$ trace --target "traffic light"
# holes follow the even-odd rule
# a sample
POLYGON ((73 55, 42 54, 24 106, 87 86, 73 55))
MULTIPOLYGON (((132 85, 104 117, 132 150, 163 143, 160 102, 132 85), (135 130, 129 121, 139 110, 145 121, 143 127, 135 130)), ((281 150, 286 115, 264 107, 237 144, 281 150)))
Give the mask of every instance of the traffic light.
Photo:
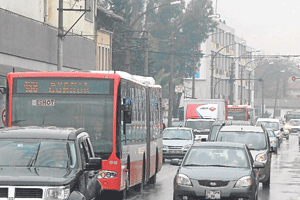
POLYGON ((292 81, 295 81, 296 79, 296 77, 292 77, 292 81))

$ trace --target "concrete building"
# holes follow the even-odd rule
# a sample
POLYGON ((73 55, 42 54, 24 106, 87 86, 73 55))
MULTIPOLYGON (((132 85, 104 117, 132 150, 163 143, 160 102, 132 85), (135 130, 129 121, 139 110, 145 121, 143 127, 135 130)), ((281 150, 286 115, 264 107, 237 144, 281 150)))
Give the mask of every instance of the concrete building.
MULTIPOLYGON (((246 104, 254 106, 253 86, 253 81, 247 79, 253 79, 252 69, 254 68, 252 55, 255 50, 246 44, 245 40, 236 36, 234 28, 227 26, 222 20, 217 27, 205 42, 201 45, 201 49, 204 55, 203 57, 196 67, 197 72, 195 78, 194 91, 195 89, 195 98, 202 99, 221 98, 227 100, 229 104, 238 105, 246 104), (229 81, 230 77, 234 79, 243 79, 241 80, 229 81)), ((184 94, 181 98, 192 98, 193 82, 193 77, 184 80, 184 94)))
MULTIPOLYGON (((57 71, 58 49, 58 14, 59 0, 17 0, 10 1, 4 0, 0 0, 0 87, 6 87, 6 76, 9 72, 20 71, 57 71)), ((96 0, 63 0, 63 27, 65 36, 63 42, 62 71, 79 70, 112 70, 112 30, 102 24, 101 21, 110 19, 109 24, 124 21, 123 18, 104 9, 98 6, 96 0), (86 9, 91 11, 84 12, 86 9)), ((3 113, 5 106, 5 95, 0 92, 0 112, 3 113)))

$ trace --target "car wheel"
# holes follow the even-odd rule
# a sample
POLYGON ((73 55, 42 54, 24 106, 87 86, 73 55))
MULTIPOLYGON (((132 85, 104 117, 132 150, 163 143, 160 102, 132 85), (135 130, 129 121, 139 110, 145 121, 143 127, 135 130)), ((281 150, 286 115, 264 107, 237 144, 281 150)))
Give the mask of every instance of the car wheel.
POLYGON ((263 186, 265 187, 269 187, 270 185, 270 178, 271 178, 269 173, 269 177, 267 181, 265 182, 263 182, 263 186))
POLYGON ((276 146, 274 153, 277 154, 278 152, 278 148, 276 146))

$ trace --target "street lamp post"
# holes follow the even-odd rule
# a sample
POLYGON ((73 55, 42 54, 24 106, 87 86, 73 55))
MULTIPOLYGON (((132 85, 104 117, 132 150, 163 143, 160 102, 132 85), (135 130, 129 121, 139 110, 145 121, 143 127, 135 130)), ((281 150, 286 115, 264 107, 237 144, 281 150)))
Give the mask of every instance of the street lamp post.
MULTIPOLYGON (((126 72, 130 73, 130 51, 129 36, 128 31, 126 31, 125 36, 125 61, 124 65, 125 69, 126 72)), ((165 3, 167 4, 158 5, 154 7, 149 9, 142 13, 129 24, 129 30, 131 30, 142 16, 143 16, 149 12, 153 10, 161 7, 173 5, 179 4, 182 2, 180 1, 173 1, 175 2, 165 3)), ((147 69, 145 69, 145 73, 146 71, 148 74, 148 66, 145 66, 147 69)))
MULTIPOLYGON (((277 103, 278 91, 279 87, 280 77, 278 81, 277 80, 277 85, 275 98, 274 109, 273 114, 273 118, 275 118, 276 109, 277 103)), ((280 73, 284 73, 285 71, 286 70, 282 70, 281 72, 280 70, 280 73)))
MULTIPOLYGON (((214 64, 214 60, 218 53, 224 49, 230 46, 237 44, 241 43, 240 42, 237 42, 230 44, 223 47, 213 54, 212 53, 211 62, 211 76, 210 85, 211 99, 214 99, 214 93, 213 89, 214 90, 213 80, 214 76, 213 78, 214 64)), ((243 42, 245 42, 244 40, 243 42)))
MULTIPOLYGON (((231 79, 232 79, 234 75, 233 74, 234 69, 235 65, 234 67, 236 61, 243 56, 248 53, 257 52, 261 51, 260 50, 256 50, 254 51, 247 51, 239 56, 235 58, 235 59, 231 64, 231 76, 230 74, 231 79)), ((233 90, 234 84, 233 86, 234 82, 233 84, 234 81, 231 81, 230 86, 230 104, 233 105, 233 90)), ((241 79, 241 101, 242 99, 242 81, 241 79)), ((241 74, 240 74, 242 80, 242 70, 241 68, 241 70, 241 74)))

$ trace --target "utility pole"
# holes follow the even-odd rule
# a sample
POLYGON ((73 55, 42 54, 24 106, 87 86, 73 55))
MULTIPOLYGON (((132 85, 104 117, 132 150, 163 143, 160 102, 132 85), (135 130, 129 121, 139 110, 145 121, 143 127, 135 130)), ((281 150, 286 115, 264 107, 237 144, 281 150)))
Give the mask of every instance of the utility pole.
POLYGON ((146 40, 145 41, 146 45, 145 46, 145 55, 144 60, 145 58, 145 64, 144 75, 147 76, 148 76, 149 71, 148 73, 149 66, 148 68, 149 61, 147 60, 149 60, 148 47, 149 42, 148 41, 149 37, 148 39, 148 31, 145 31, 146 40))
MULTIPOLYGON (((243 80, 241 80, 241 84, 240 97, 240 105, 243 105, 243 80)), ((241 65, 240 72, 240 78, 243 79, 243 68, 241 65)))
POLYGON ((174 89, 173 82, 173 73, 174 55, 174 46, 173 48, 174 38, 175 32, 173 31, 171 35, 171 39, 170 43, 171 51, 170 71, 169 80, 169 100, 168 117, 168 127, 170 127, 172 126, 172 122, 173 104, 173 93, 174 89))
POLYGON ((229 95, 230 102, 229 100, 230 105, 233 105, 233 101, 234 97, 233 99, 234 92, 233 94, 234 84, 234 80, 232 80, 236 77, 234 76, 235 68, 235 63, 233 63, 235 62, 231 63, 230 70, 231 68, 230 73, 230 81, 229 79, 230 87, 230 97, 229 95))
POLYGON ((195 77, 196 67, 196 63, 197 59, 196 56, 194 56, 193 61, 194 61, 193 64, 193 70, 192 85, 192 99, 195 99, 195 77))
POLYGON ((63 56, 63 0, 59 0, 58 18, 58 43, 57 60, 57 71, 61 71, 62 70, 63 56))
POLYGON ((263 79, 261 79, 262 87, 262 118, 264 118, 264 84, 263 79))

